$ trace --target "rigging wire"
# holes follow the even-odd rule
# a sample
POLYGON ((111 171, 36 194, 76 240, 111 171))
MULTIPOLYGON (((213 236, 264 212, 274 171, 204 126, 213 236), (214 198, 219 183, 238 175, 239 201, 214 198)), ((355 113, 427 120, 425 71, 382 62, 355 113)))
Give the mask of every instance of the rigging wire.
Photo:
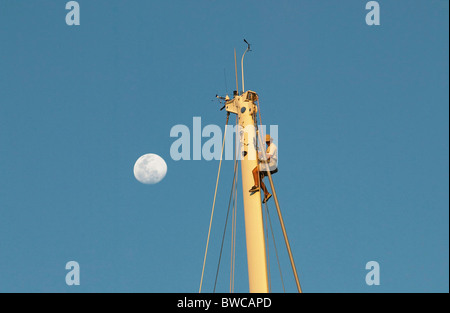
POLYGON ((234 193, 236 177, 237 167, 235 163, 235 166, 233 180, 231 191, 229 199, 227 213, 224 228, 221 245, 219 256, 218 265, 217 267, 215 280, 213 292, 215 292, 216 287, 217 283, 219 270, 220 268, 221 258, 223 250, 224 240, 225 238, 228 221, 229 214, 230 210, 230 206, 232 201, 232 197, 234 193))
POLYGON ((235 265, 236 245, 236 230, 237 206, 237 188, 236 186, 235 193, 235 201, 233 210, 234 212, 234 218, 233 223, 234 221, 233 234, 233 244, 232 263, 232 278, 231 283, 232 285, 231 292, 234 293, 234 285, 235 269, 235 265))
MULTIPOLYGON (((302 291, 295 264, 290 246, 281 212, 277 196, 272 178, 270 171, 267 171, 270 184, 273 194, 273 196, 277 211, 285 243, 289 257, 298 292, 301 293, 302 291)), ((261 114, 259 103, 259 99, 257 99, 258 110, 260 118, 260 122, 262 123, 261 114)), ((258 136, 257 140, 259 140, 261 145, 262 145, 261 133, 260 135, 258 132, 258 136)), ((264 159, 268 159, 267 158, 266 154, 263 148, 262 150, 264 159)))
POLYGON ((230 113, 228 112, 227 111, 227 115, 225 128, 223 141, 222 145, 221 154, 218 171, 216 182, 215 190, 212 208, 209 226, 204 258, 202 271, 200 285, 199 289, 199 293, 201 293, 203 280, 206 261, 207 254, 208 250, 210 236, 213 217, 214 212, 218 186, 223 155, 224 148, 227 129, 229 118, 230 113))
POLYGON ((267 202, 265 203, 266 207, 266 211, 263 211, 263 218, 265 215, 265 222, 266 230, 265 228, 266 238, 266 254, 268 270, 268 279, 269 291, 270 293, 272 289, 271 278, 270 260, 269 247, 268 228, 268 216, 267 218, 268 213, 267 206, 267 202))
MULTIPOLYGON (((237 201, 237 191, 238 173, 235 178, 235 183, 233 193, 233 199, 232 214, 231 245, 231 257, 230 262, 231 260, 230 279, 230 293, 234 292, 234 280, 235 258, 236 236, 236 223, 237 201)), ((236 168, 235 169, 237 173, 238 165, 238 163, 236 159, 235 164, 236 168)))
MULTIPOLYGON (((266 247, 266 257, 268 269, 267 268, 268 274, 268 282, 269 292, 271 292, 271 277, 270 272, 271 274, 270 265, 269 244, 268 236, 267 221, 267 217, 266 220, 266 231, 265 229, 266 237, 265 243, 266 247)), ((259 105, 259 101, 258 104, 258 109, 260 125, 262 125, 261 115, 259 105)), ((259 185, 260 187, 261 185, 261 175, 258 175, 259 185)), ((256 123, 257 134, 259 135, 259 130, 258 123, 256 123)), ((253 112, 255 121, 257 121, 257 119, 256 112, 253 112)), ((256 142, 256 148, 257 152, 259 150, 258 145, 258 139, 256 142)), ((257 165, 259 170, 260 161, 258 156, 258 161, 257 165)), ((266 209, 267 215, 268 213, 267 206, 267 202, 265 203, 266 209)), ((263 146, 259 148, 261 149, 261 152, 265 147, 263 146)), ((263 210, 263 220, 264 218, 264 214, 265 212, 263 210)), ((261 196, 261 191, 260 193, 260 198, 261 196)), ((261 145, 263 145, 262 142, 261 145)))
POLYGON ((224 73, 225 87, 227 96, 229 94, 228 90, 227 81, 226 73, 226 69, 224 67, 224 73))
POLYGON ((280 275, 283 291, 284 292, 286 292, 285 289, 283 278, 280 261, 279 259, 278 252, 274 235, 274 233, 272 225, 268 208, 267 202, 266 201, 265 206, 267 219, 269 222, 273 242, 274 246, 275 253, 278 265, 280 275))
MULTIPOLYGON (((235 183, 234 194, 234 203, 232 211, 232 226, 231 243, 230 274, 230 293, 234 293, 234 285, 235 263, 236 240, 236 227, 237 205, 237 191, 238 175, 234 178, 236 179, 235 183)), ((236 172, 239 165, 237 158, 238 150, 234 149, 236 150, 234 154, 235 170, 236 172)), ((238 117, 236 114, 236 125, 238 125, 238 117)), ((237 144, 237 132, 235 138, 237 144)))
MULTIPOLYGON (((271 292, 271 277, 270 272, 271 274, 270 265, 269 244, 268 235, 268 231, 267 218, 265 218, 266 226, 265 232, 266 236, 265 245, 266 251, 266 255, 268 278, 268 284, 269 292, 271 292)), ((265 148, 264 146, 260 147, 258 147, 258 139, 256 142, 256 150, 258 151, 259 149, 263 150, 265 148)), ((258 175, 259 185, 261 188, 261 184, 262 180, 261 175, 258 175)), ((260 123, 262 126, 260 110, 258 105, 258 110, 260 119, 260 123)), ((257 134, 259 134, 259 132, 258 123, 256 123, 257 134)), ((258 155, 258 159, 257 165, 259 170, 260 161, 258 155)), ((257 121, 257 116, 255 111, 254 116, 255 121, 257 121)), ((267 202, 265 204, 267 213, 265 214, 268 214, 267 206, 267 202)), ((263 220, 264 218, 265 212, 264 210, 262 211, 263 215, 263 220)), ((261 196, 261 191, 260 193, 260 198, 261 196)))
POLYGON ((236 207, 236 203, 235 201, 237 197, 236 191, 236 187, 233 194, 233 200, 232 215, 231 220, 232 218, 231 237, 231 249, 230 256, 231 254, 230 261, 230 284, 229 289, 230 293, 232 293, 234 289, 234 280, 233 282, 234 276, 234 266, 235 256, 234 258, 235 252, 235 227, 236 207))

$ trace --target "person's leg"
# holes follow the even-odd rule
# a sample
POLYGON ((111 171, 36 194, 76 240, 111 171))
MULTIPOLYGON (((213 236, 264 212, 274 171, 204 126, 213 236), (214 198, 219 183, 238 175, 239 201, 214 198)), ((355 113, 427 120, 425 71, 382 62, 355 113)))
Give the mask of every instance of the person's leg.
POLYGON ((261 188, 262 188, 264 192, 264 196, 263 203, 266 203, 272 196, 268 191, 263 181, 263 179, 266 175, 267 177, 267 172, 264 172, 260 177, 261 184, 261 188))
POLYGON ((260 187, 259 186, 259 176, 258 178, 259 174, 258 167, 255 167, 252 172, 254 181, 254 186, 260 187))
POLYGON ((254 181, 254 185, 249 191, 249 192, 254 193, 258 191, 259 191, 259 180, 258 175, 259 177, 259 172, 258 167, 255 167, 252 171, 254 181))
POLYGON ((261 188, 263 189, 265 197, 267 197, 269 193, 263 181, 263 178, 261 178, 261 188))

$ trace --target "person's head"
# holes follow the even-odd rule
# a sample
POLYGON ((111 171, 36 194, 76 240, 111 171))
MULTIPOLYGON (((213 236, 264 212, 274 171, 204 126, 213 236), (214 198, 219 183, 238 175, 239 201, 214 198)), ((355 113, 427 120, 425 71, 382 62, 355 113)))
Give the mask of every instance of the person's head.
POLYGON ((270 144, 272 140, 273 139, 269 136, 271 135, 266 134, 265 139, 267 145, 271 145, 270 144))

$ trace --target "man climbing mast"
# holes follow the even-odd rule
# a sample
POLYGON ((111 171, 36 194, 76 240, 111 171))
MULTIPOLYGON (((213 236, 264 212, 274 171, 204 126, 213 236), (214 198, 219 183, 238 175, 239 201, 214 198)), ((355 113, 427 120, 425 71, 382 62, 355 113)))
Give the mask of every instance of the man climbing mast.
POLYGON ((255 185, 249 190, 250 193, 254 193, 260 190, 260 184, 265 196, 263 202, 264 204, 273 196, 268 191, 263 181, 264 177, 268 175, 269 170, 271 174, 277 173, 277 161, 278 157, 277 146, 273 143, 273 139, 268 135, 266 135, 265 139, 267 146, 266 155, 267 159, 264 159, 262 152, 258 152, 259 165, 253 169, 252 173, 255 185))

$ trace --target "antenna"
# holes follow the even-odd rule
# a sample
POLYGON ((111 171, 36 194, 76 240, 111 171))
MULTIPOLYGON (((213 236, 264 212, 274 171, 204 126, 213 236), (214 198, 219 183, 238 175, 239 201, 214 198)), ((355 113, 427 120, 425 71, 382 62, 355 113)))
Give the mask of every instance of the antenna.
POLYGON ((242 57, 241 63, 242 77, 242 84, 243 92, 242 90, 243 94, 245 92, 244 81, 244 72, 243 63, 245 55, 247 51, 251 51, 250 46, 250 45, 246 40, 245 38, 244 41, 247 45, 248 46, 242 57))
POLYGON ((225 85, 226 93, 229 94, 227 83, 226 70, 224 67, 224 75, 225 85))
POLYGON ((237 68, 236 53, 236 49, 234 49, 234 53, 235 67, 236 84, 236 92, 239 93, 238 80, 237 68))
POLYGON ((248 50, 251 51, 250 49, 250 45, 246 40, 245 38, 244 41, 248 46, 248 50))

